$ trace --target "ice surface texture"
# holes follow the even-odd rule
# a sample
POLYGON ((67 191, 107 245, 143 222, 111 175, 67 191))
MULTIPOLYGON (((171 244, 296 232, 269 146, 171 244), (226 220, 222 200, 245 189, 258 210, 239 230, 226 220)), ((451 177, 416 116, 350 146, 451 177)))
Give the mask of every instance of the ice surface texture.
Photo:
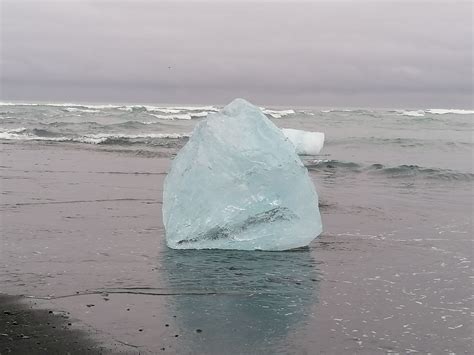
POLYGON ((291 129, 282 129, 283 134, 292 142, 295 147, 297 154, 306 155, 314 155, 319 154, 323 146, 325 137, 324 133, 318 132, 310 132, 301 130, 291 129))
POLYGON ((177 249, 229 249, 252 250, 285 250, 306 246, 321 233, 322 227, 317 194, 306 169, 297 155, 294 147, 279 129, 255 106, 242 99, 236 99, 217 113, 209 115, 207 119, 197 124, 189 141, 179 152, 164 183, 163 218, 168 246, 177 249))

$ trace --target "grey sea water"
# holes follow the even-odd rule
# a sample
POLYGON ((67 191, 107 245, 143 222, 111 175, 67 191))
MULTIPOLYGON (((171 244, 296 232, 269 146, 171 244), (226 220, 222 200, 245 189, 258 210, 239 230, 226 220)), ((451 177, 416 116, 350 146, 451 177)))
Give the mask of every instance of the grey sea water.
MULTIPOLYGON (((446 110, 438 109, 416 110, 330 109, 274 109, 262 108, 278 127, 324 132, 326 136, 326 146, 319 160, 324 160, 324 167, 349 172, 376 171, 385 173, 389 176, 421 176, 430 179, 472 180, 472 135, 474 110, 446 110)), ((76 144, 78 149, 84 148, 79 143, 94 145, 113 151, 130 150, 139 156, 168 153, 172 156, 186 142, 196 123, 220 108, 215 106, 92 105, 66 104, 24 104, 0 103, 0 139, 4 142, 26 142, 76 144)))
POLYGON ((0 138, 2 149, 2 236, 0 254, 1 292, 51 300, 53 307, 66 310, 81 321, 134 346, 143 353, 161 351, 162 346, 176 353, 272 353, 362 353, 472 353, 472 327, 473 145, 474 111, 443 109, 404 110, 264 107, 264 111, 278 127, 325 132, 325 146, 319 156, 301 156, 319 193, 324 233, 305 250, 278 253, 253 253, 233 251, 176 251, 165 248, 161 212, 162 182, 172 158, 185 143, 195 124, 220 108, 213 106, 33 104, 5 104, 0 105, 0 138))

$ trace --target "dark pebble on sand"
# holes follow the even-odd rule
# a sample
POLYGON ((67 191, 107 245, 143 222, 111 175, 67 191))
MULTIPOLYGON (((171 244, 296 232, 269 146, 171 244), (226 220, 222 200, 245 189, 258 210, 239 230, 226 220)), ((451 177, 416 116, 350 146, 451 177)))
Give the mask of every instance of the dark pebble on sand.
POLYGON ((137 330, 140 332, 142 332, 144 330, 141 328, 137 330))
POLYGON ((200 329, 196 329, 197 334, 198 333, 201 333, 203 331, 200 329))
POLYGON ((165 327, 169 327, 169 324, 165 324, 165 327))
POLYGON ((51 314, 54 312, 50 310, 48 313, 51 314))
POLYGON ((166 349, 164 347, 160 349, 163 351, 166 349))
POLYGON ((11 315, 13 314, 9 311, 4 311, 3 313, 6 315, 11 315))
POLYGON ((130 311, 130 308, 125 309, 128 311, 130 311))
POLYGON ((177 333, 175 336, 176 338, 180 336, 178 335, 177 333))
POLYGON ((96 305, 92 304, 87 304, 86 306, 90 308, 90 307, 94 307, 96 305))
POLYGON ((12 324, 13 325, 18 325, 18 322, 17 321, 13 321, 12 324))
POLYGON ((68 323, 68 326, 71 326, 72 324, 73 323, 68 323))

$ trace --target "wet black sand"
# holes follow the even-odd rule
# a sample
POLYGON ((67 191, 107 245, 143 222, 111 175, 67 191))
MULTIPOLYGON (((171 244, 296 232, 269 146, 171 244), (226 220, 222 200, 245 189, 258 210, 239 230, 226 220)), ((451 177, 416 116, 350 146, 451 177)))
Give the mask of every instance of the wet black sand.
POLYGON ((0 295, 0 354, 105 354, 104 348, 94 341, 82 330, 72 329, 73 323, 68 314, 63 312, 55 312, 48 310, 31 308, 25 300, 18 296, 0 295))

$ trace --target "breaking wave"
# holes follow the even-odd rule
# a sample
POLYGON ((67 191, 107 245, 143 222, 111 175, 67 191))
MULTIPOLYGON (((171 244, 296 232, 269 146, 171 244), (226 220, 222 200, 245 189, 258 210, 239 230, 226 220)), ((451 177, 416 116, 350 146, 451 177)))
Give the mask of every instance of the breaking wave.
POLYGON ((427 109, 423 110, 400 110, 394 111, 400 115, 404 116, 417 117, 425 117, 426 114, 439 115, 450 114, 465 115, 474 114, 474 110, 454 109, 427 109))
POLYGON ((175 133, 158 133, 136 134, 93 134, 78 136, 80 135, 65 135, 42 129, 35 129, 29 130, 25 128, 18 128, 0 132, 0 139, 6 140, 27 141, 40 141, 63 142, 83 143, 92 144, 111 144, 122 145, 137 144, 162 145, 163 141, 168 140, 180 140, 189 138, 191 134, 175 133))
MULTIPOLYGON (((154 105, 124 105, 102 104, 85 104, 63 103, 22 103, 0 102, 0 106, 12 106, 19 107, 26 106, 55 108, 66 112, 79 114, 83 113, 88 114, 94 114, 112 110, 134 113, 142 112, 151 114, 157 118, 167 120, 180 119, 189 120, 193 118, 205 117, 209 114, 219 111, 220 107, 209 105, 198 106, 154 105)), ((265 114, 274 118, 281 118, 285 116, 295 114, 294 109, 277 110, 260 107, 265 114)))

